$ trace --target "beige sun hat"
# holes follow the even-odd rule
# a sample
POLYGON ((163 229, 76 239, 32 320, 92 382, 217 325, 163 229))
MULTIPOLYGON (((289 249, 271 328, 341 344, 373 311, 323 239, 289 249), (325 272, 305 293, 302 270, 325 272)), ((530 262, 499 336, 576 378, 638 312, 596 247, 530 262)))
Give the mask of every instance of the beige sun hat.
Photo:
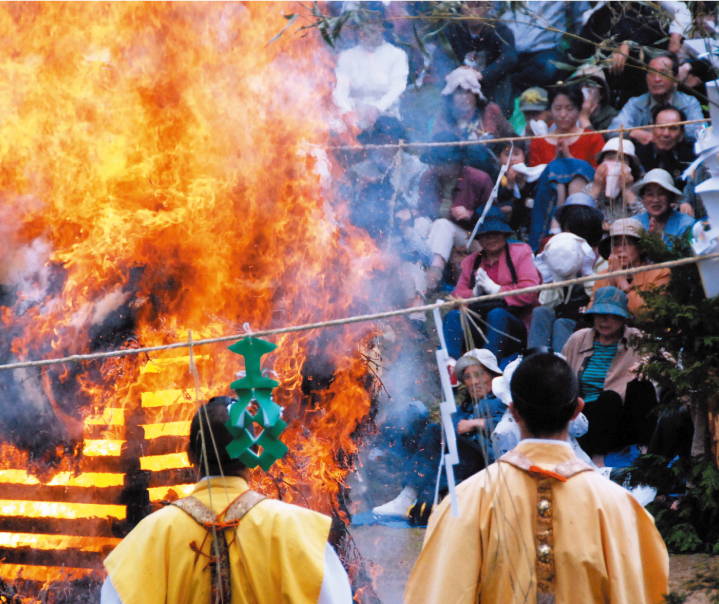
POLYGON ((656 184, 675 195, 674 201, 679 201, 684 199, 685 195, 678 189, 674 185, 674 181, 672 177, 667 171, 660 168, 656 168, 651 170, 639 181, 630 187, 631 191, 636 195, 641 196, 641 190, 649 184, 656 184))
POLYGON ((612 224, 608 235, 601 240, 598 247, 600 255, 607 260, 611 252, 611 246, 612 238, 618 236, 631 237, 639 240, 644 229, 643 225, 638 219, 632 218, 616 219, 612 224))
POLYGON ((484 349, 473 349, 466 353, 458 360, 454 369, 455 374, 458 380, 461 380, 465 369, 471 365, 481 365, 494 374, 499 375, 503 373, 498 365, 496 357, 491 351, 484 349))

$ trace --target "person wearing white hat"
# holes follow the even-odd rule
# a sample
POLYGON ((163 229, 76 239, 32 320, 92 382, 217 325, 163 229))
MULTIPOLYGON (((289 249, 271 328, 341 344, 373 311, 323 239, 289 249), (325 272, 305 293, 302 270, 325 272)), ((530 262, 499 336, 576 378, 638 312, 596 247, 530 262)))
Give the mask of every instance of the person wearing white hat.
MULTIPOLYGON (((581 320, 580 310, 588 305, 591 288, 581 283, 558 290, 546 290, 540 293, 541 306, 534 308, 528 334, 527 347, 530 349, 540 347, 551 347, 557 351, 561 351, 564 345, 576 328, 577 322, 581 320)), ((565 281, 581 276, 589 258, 589 275, 595 257, 594 252, 584 239, 571 233, 559 233, 550 239, 535 260, 535 264, 542 275, 544 283, 565 281)))
MULTIPOLYGON (((492 380, 503 374, 493 353, 485 349, 473 349, 459 359, 454 368, 454 374, 461 385, 456 394, 457 411, 452 417, 457 437, 457 445, 460 461, 454 468, 455 479, 460 482, 484 468, 486 464, 485 454, 491 457, 491 445, 489 435, 504 412, 504 406, 492 393, 492 380)), ((415 524, 424 524, 429 516, 434 492, 436 473, 423 468, 421 472, 414 472, 398 496, 390 502, 374 507, 372 512, 378 516, 408 519, 415 524)), ((423 457, 438 460, 441 456, 442 438, 436 424, 430 424, 415 437, 421 444, 423 457)))
POLYGON ((584 189, 595 201, 596 207, 604 216, 605 221, 610 224, 619 218, 635 215, 644 211, 642 204, 635 198, 635 194, 630 189, 630 185, 640 179, 643 172, 641 165, 636 155, 634 145, 629 139, 623 139, 620 146, 620 138, 612 138, 604 144, 603 148, 595 157, 598 165, 593 181, 584 189))
MULTIPOLYGON (((445 78, 446 84, 441 93, 445 101, 445 106, 435 125, 434 132, 447 130, 452 132, 463 140, 482 140, 499 136, 514 135, 514 131, 508 121, 504 117, 500 108, 496 103, 489 102, 483 93, 480 81, 481 76, 473 69, 463 65, 450 73, 445 78)), ((479 150, 486 150, 484 145, 478 145, 479 150)), ((485 159, 479 155, 478 161, 485 159)))
MULTIPOLYGON (((603 272, 612 272, 647 265, 647 259, 640 245, 640 238, 644 229, 640 221, 635 218, 627 218, 615 221, 612 225, 608 235, 600 242, 599 251, 603 258, 608 259, 608 270, 603 272)), ((635 315, 639 312, 644 304, 642 293, 656 287, 660 287, 668 284, 671 276, 670 270, 664 267, 636 274, 597 280, 594 285, 594 293, 605 286, 613 286, 619 289, 627 295, 629 311, 635 315)), ((602 277, 600 272, 597 277, 602 277)))
POLYGON ((641 198, 646 212, 638 215, 637 218, 645 230, 651 233, 661 234, 665 242, 671 246, 670 237, 682 237, 694 225, 695 221, 691 216, 678 212, 672 208, 672 204, 682 201, 686 196, 675 187, 672 176, 665 170, 658 168, 648 171, 643 179, 631 186, 632 192, 641 198))

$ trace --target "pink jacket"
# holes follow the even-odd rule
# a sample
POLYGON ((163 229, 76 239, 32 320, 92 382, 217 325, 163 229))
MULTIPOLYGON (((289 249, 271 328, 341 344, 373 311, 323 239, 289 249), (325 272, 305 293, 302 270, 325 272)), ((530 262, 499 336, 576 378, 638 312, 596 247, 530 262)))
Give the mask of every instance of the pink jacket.
MULTIPOLYGON (((499 260, 499 278, 500 292, 510 291, 538 285, 542 282, 541 278, 533 262, 533 254, 529 245, 522 243, 509 243, 509 251, 515 268, 517 279, 517 284, 512 284, 512 276, 507 263, 506 254, 502 254, 499 260)), ((478 253, 467 256, 461 263, 462 270, 456 287, 452 294, 456 297, 467 298, 474 297, 470 285, 471 273, 478 253)), ((528 312, 532 308, 539 305, 537 292, 503 298, 508 305, 517 307, 528 306, 528 312)), ((482 266, 487 270, 483 260, 482 266)))

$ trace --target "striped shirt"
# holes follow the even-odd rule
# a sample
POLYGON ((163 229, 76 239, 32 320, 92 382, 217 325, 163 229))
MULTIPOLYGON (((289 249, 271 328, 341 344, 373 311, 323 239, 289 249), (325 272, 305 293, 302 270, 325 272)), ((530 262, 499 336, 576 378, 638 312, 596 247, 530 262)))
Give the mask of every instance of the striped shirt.
POLYGON ((582 396, 585 402, 592 402, 596 400, 603 390, 605 380, 610 366, 618 350, 618 342, 608 345, 602 345, 595 341, 594 344, 594 353, 589 359, 585 369, 581 376, 581 386, 582 396))

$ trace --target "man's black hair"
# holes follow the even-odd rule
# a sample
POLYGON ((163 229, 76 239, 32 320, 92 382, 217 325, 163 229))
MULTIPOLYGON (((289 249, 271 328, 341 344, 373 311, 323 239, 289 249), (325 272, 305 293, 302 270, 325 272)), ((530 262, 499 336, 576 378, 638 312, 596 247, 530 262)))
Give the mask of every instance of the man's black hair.
MULTIPOLYGON (((679 116, 679 121, 687 121, 687 117, 685 112, 669 103, 662 103, 655 105, 652 109, 651 113, 652 119, 652 124, 656 124, 656 121, 659 114, 664 111, 672 111, 676 112, 679 116)), ((682 124, 680 127, 682 131, 686 128, 682 124)))
MULTIPOLYGON (((678 74, 679 66, 679 60, 676 54, 669 51, 661 50, 653 54, 647 63, 647 67, 650 62, 656 59, 662 58, 666 58, 670 59, 671 63, 672 74, 675 78, 678 74)), ((651 71, 646 72, 651 74, 651 71)))
POLYGON ((188 448, 188 454, 192 462, 196 464, 202 475, 235 475, 241 470, 247 468, 242 462, 232 459, 227 452, 226 448, 234 438, 224 425, 229 419, 228 405, 232 403, 233 399, 227 396, 212 397, 202 408, 197 411, 191 422, 190 437, 188 448), (201 425, 204 431, 205 448, 203 451, 203 443, 202 434, 200 429, 201 425), (204 451, 206 451, 209 474, 204 455, 204 451))
POLYGON ((604 234, 603 227, 603 216, 599 210, 587 206, 577 205, 570 205, 563 208, 559 222, 562 231, 572 233, 586 240, 590 247, 594 247, 598 246, 604 234))
POLYGON ((575 83, 564 85, 550 87, 548 91, 548 103, 547 107, 551 110, 552 105, 557 96, 561 95, 565 95, 576 109, 580 112, 584 101, 584 97, 580 85, 575 83))
POLYGON ((576 376, 569 364, 560 357, 552 353, 544 352, 525 357, 513 374, 510 385, 514 407, 525 423, 527 430, 535 437, 551 436, 560 432, 566 428, 576 409, 579 392, 579 384, 576 376))

